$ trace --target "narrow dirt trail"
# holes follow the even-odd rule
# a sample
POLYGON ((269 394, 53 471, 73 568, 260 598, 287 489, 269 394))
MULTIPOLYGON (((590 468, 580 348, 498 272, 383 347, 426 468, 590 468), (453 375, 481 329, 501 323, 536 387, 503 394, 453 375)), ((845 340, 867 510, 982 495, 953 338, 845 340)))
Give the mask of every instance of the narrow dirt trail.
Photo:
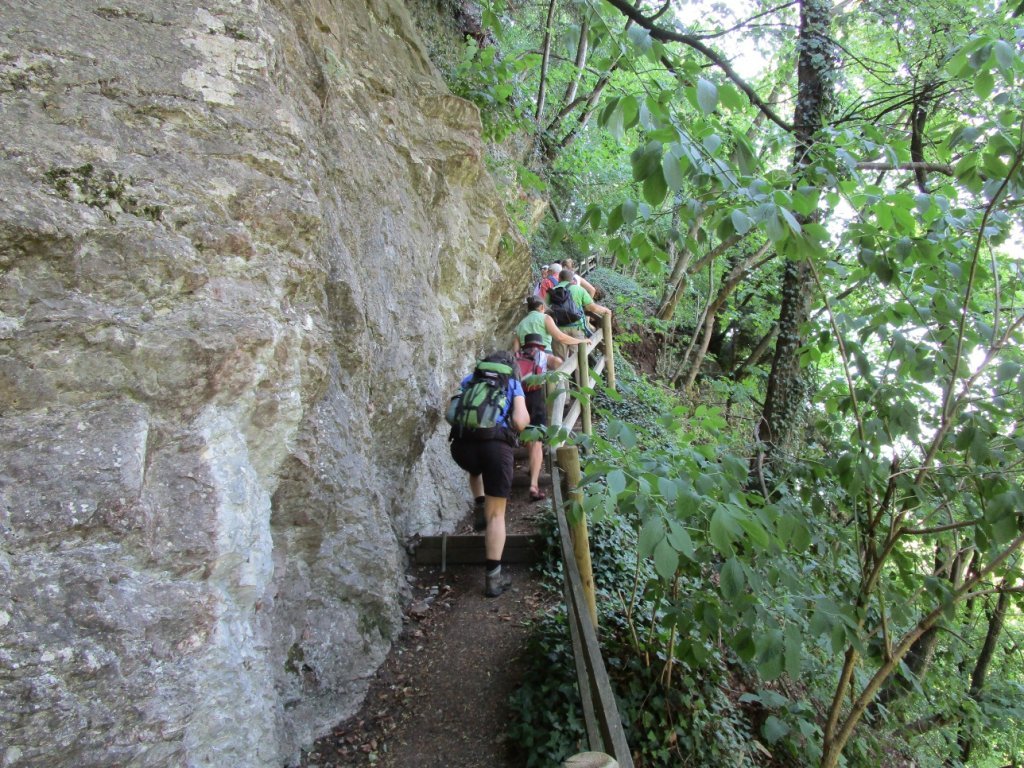
MULTIPOLYGON (((513 588, 496 599, 483 597, 483 566, 449 566, 443 574, 438 566, 414 566, 408 576, 415 598, 408 609, 404 628, 382 668, 375 675, 361 710, 315 744, 301 763, 304 768, 332 768, 366 766, 381 768, 523 768, 526 756, 507 740, 508 700, 522 680, 522 655, 527 652, 528 622, 559 598, 541 589, 537 576, 526 565, 505 566, 513 576, 513 588)), ((534 533, 537 517, 550 515, 550 501, 530 503, 527 488, 517 483, 526 473, 526 459, 516 459, 516 483, 506 516, 507 533, 534 533)), ((454 533, 472 533, 469 515, 454 533)), ((547 482, 550 497, 550 479, 542 475, 542 486, 547 482)))

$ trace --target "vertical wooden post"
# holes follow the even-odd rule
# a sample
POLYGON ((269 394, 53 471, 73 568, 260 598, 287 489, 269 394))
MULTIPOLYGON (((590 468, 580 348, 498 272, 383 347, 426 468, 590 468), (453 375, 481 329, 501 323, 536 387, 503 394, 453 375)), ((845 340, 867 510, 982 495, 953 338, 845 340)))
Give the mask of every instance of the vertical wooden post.
MULTIPOLYGON (((590 348, 589 340, 585 340, 584 343, 576 346, 578 358, 579 385, 581 390, 590 388, 589 352, 590 348)), ((581 393, 581 412, 582 430, 585 435, 592 435, 591 403, 589 394, 581 393)))
POLYGON ((602 316, 602 325, 604 346, 605 366, 605 371, 607 386, 614 391, 616 387, 612 330, 611 313, 607 313, 602 316))
POLYGON ((554 396, 555 386, 549 379, 545 384, 544 390, 546 403, 548 403, 547 408, 547 417, 546 424, 555 429, 561 425, 560 413, 557 424, 555 420, 555 400, 554 396))
POLYGON ((570 532, 573 543, 574 554, 578 567, 593 627, 598 629, 598 622, 596 606, 596 597, 589 544, 586 516, 582 511, 582 493, 578 488, 582 476, 578 448, 574 446, 562 446, 557 449, 557 459, 566 479, 566 497, 571 501, 575 501, 580 507, 579 519, 575 521, 570 520, 570 532))

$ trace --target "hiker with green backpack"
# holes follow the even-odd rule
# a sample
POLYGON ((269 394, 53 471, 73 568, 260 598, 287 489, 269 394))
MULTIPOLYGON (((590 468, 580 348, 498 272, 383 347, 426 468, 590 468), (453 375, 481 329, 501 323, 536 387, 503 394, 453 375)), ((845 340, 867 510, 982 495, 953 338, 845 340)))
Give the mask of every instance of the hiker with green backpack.
POLYGON ((485 596, 497 597, 511 585, 511 578, 501 573, 501 559, 505 542, 505 509, 511 491, 514 466, 514 451, 519 435, 530 423, 518 366, 512 354, 506 351, 493 353, 477 363, 473 372, 462 380, 460 392, 451 399, 445 418, 451 426, 451 454, 456 463, 470 475, 470 488, 475 500, 474 529, 485 528, 485 596))

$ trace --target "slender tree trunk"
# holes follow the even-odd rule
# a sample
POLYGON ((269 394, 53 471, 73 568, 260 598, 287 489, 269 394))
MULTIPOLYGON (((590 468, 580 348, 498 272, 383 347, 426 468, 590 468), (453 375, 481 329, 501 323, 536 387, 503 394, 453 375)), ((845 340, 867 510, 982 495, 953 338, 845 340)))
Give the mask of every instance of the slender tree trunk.
POLYGON ((575 99, 578 88, 586 63, 588 52, 589 23, 585 18, 580 27, 580 36, 575 61, 575 65, 576 71, 574 76, 567 87, 563 100, 563 105, 570 105, 575 99))
MULTIPOLYGON (((972 673, 969 694, 971 699, 978 701, 984 688, 987 675, 993 659, 1000 635, 1002 631, 1010 599, 1010 593, 1004 589, 1000 591, 996 605, 992 612, 988 616, 988 626, 986 637, 972 673)), ((961 729, 958 739, 958 745, 960 749, 960 761, 964 764, 968 763, 974 744, 973 735, 961 729)), ((1003 581, 1003 587, 1009 586, 1003 581)))
MULTIPOLYGON (((938 627, 933 627, 918 638, 908 652, 904 663, 910 675, 919 680, 923 678, 933 658, 938 642, 938 627)), ((873 716, 879 706, 888 706, 906 695, 912 688, 912 681, 902 673, 889 679, 869 708, 869 714, 873 716)), ((937 543, 934 556, 933 576, 937 577, 948 576, 954 589, 958 586, 957 582, 959 567, 948 568, 943 556, 946 552, 941 543, 937 543)))
MULTIPOLYGON (((799 352, 803 342, 801 327, 809 319, 810 297, 810 267, 804 259, 788 259, 784 270, 778 326, 779 330, 761 421, 758 426, 758 438, 765 445, 769 462, 776 447, 785 442, 799 422, 798 417, 806 399, 805 384, 800 365, 799 352)), ((800 5, 798 76, 798 91, 794 125, 796 144, 793 162, 795 180, 802 178, 817 131, 822 127, 829 102, 832 98, 831 72, 834 66, 830 36, 831 3, 826 0, 803 0, 800 5)))
POLYGON ((745 360, 732 372, 731 377, 733 381, 739 381, 743 374, 750 368, 757 364, 767 351, 778 330, 778 325, 774 323, 769 330, 761 339, 745 360))
MULTIPOLYGON (((689 260, 689 249, 684 247, 680 251, 677 238, 673 238, 669 250, 669 262, 673 265, 670 276, 664 287, 656 317, 662 320, 670 320, 674 312, 685 278, 686 266, 689 260)), ((682 196, 677 193, 674 200, 671 222, 671 231, 677 231, 680 219, 680 207, 682 203, 682 196)), ((688 232, 688 240, 694 237, 702 220, 702 215, 697 215, 688 232)))
POLYGON ((706 311, 703 327, 703 337, 696 354, 692 360, 688 360, 689 371, 683 388, 688 390, 692 387, 711 343, 716 318, 736 288, 749 273, 755 261, 764 256, 771 244, 766 244, 741 261, 734 258, 730 260, 730 267, 717 294, 706 311))
POLYGON ((556 0, 550 0, 545 25, 539 87, 535 115, 535 119, 539 124, 544 108, 546 99, 547 75, 550 60, 551 32, 556 4, 556 0))

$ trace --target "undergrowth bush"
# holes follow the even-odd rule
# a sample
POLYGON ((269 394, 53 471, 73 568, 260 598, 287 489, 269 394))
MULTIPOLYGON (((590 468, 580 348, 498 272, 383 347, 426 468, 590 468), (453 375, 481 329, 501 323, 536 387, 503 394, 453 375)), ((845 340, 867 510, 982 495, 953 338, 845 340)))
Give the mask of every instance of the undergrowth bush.
MULTIPOLYGON (((591 555, 599 605, 602 650, 636 766, 643 768, 666 766, 753 766, 751 735, 743 713, 727 696, 727 669, 718 650, 711 647, 708 660, 697 671, 681 661, 673 664, 674 679, 666 678, 663 660, 644 651, 643 636, 650 631, 663 631, 665 615, 644 588, 655 576, 650 560, 637 558, 637 530, 632 520, 610 515, 590 525, 591 555)), ((513 722, 510 727, 511 742, 524 748, 527 767, 560 765, 568 756, 587 748, 568 628, 562 605, 555 612, 544 615, 535 623, 526 654, 527 668, 523 685, 512 697, 513 722)), ((547 518, 540 532, 548 539, 547 556, 538 566, 547 587, 559 590, 562 577, 555 520, 547 518)))

